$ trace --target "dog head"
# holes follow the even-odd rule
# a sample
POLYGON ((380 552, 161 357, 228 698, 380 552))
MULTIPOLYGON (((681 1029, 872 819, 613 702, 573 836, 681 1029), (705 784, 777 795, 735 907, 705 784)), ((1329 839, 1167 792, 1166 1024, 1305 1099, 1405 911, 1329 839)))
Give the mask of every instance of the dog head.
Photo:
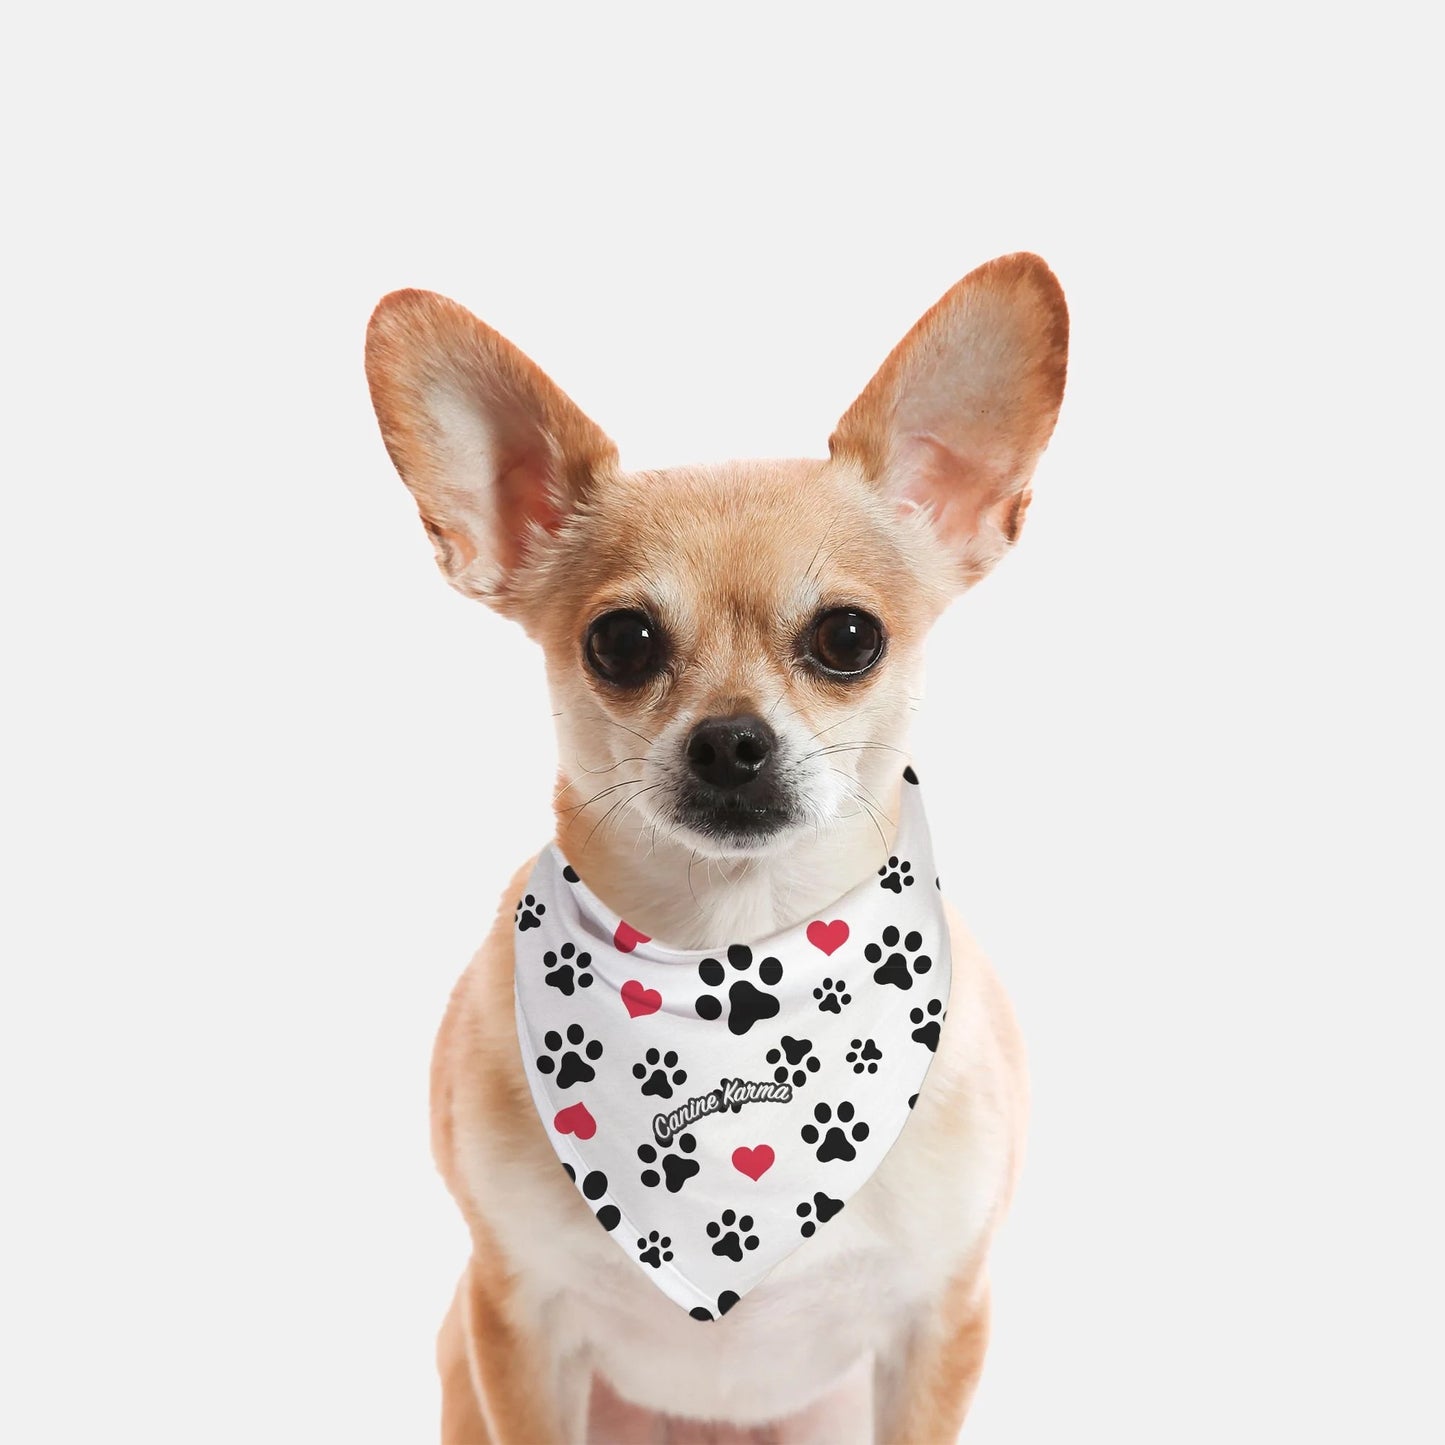
POLYGON ((518 619, 544 649, 559 731, 561 832, 623 816, 714 857, 767 853, 795 834, 878 808, 887 777, 896 776, 911 702, 919 692, 924 635, 950 599, 982 577, 1019 537, 1035 464, 1053 429, 1065 381, 1068 317, 1060 285, 1039 258, 1023 253, 988 262, 953 287, 903 339, 836 426, 827 458, 625 473, 612 443, 530 360, 458 304, 428 292, 397 291, 380 302, 367 332, 367 373, 387 450, 415 498, 442 571, 456 589, 518 619))

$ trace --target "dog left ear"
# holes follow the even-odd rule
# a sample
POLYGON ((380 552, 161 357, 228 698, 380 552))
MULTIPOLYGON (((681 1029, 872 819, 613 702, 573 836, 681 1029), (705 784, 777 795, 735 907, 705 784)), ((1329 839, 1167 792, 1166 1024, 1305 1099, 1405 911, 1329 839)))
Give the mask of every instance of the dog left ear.
POLYGON ((456 302, 433 293, 410 290, 388 294, 377 307, 366 334, 366 371, 385 444, 400 475, 413 494, 443 574, 462 594, 484 600, 504 612, 512 611, 518 575, 602 478, 616 470, 617 452, 611 441, 526 355, 456 302))
POLYGON ((1036 463, 1052 433, 1065 385, 1069 317, 1060 283, 1039 256, 1019 252, 987 263, 956 284, 906 335, 840 421, 830 441, 830 454, 856 462, 870 479, 908 508, 923 508, 958 565, 963 588, 980 579, 1018 538, 1030 496, 1029 486, 1036 463))

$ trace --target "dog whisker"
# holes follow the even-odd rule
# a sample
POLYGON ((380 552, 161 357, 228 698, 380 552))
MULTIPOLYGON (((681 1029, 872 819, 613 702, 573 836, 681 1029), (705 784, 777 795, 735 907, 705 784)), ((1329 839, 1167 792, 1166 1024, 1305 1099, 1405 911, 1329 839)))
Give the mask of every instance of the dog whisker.
MULTIPOLYGON (((640 791, 617 800, 598 821, 589 832, 580 851, 584 855, 593 837, 597 832, 616 812, 647 792, 663 786, 659 783, 654 783, 643 787, 640 791)), ((617 787, 628 786, 622 784, 617 787)))
POLYGON ((885 860, 889 855, 887 840, 875 814, 876 811, 860 793, 850 790, 851 796, 861 805, 860 812, 869 818, 878 834, 882 851, 882 856, 885 860))
POLYGON ((880 816, 884 818, 891 825, 895 825, 895 820, 887 814, 880 801, 859 779, 841 769, 829 767, 829 771, 836 773, 863 790, 873 802, 880 816))
POLYGON ((874 749, 891 751, 902 756, 908 756, 907 751, 892 745, 875 742, 851 742, 853 743, 832 744, 812 751, 804 756, 803 761, 810 760, 815 757, 853 750, 861 750, 874 749))
MULTIPOLYGON (((600 790, 582 803, 557 810, 563 814, 579 813, 597 801, 621 789, 641 783, 642 779, 632 779, 622 781, 600 790)), ((651 786, 661 786, 659 783, 651 786)))
POLYGON ((809 742, 814 741, 824 733, 845 723, 852 721, 858 717, 862 709, 859 709, 817 731, 810 737, 809 742))

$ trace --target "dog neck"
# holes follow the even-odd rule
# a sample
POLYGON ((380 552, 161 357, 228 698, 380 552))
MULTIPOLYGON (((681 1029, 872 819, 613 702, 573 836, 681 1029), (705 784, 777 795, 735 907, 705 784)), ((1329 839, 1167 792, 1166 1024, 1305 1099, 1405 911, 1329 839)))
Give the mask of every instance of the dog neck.
POLYGON ((899 797, 897 784, 879 796, 884 808, 878 813, 862 807, 816 828, 802 827, 766 853, 714 859, 662 831, 628 807, 600 828, 557 805, 557 839, 562 851, 598 897, 640 931, 674 948, 697 949, 766 937, 814 915, 879 869, 888 857, 896 839, 899 797))

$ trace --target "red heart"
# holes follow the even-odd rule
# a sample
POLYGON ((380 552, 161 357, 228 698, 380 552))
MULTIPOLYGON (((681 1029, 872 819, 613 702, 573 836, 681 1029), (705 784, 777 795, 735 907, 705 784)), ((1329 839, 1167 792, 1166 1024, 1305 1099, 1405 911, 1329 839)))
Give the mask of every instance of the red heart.
POLYGON ((754 1148, 739 1147, 732 1153, 732 1163, 737 1170, 756 1182, 775 1162, 774 1150, 764 1143, 754 1148))
POLYGON ((621 987, 621 998, 632 1018, 653 1014, 661 1008, 663 998, 658 990, 645 988, 638 980, 628 980, 621 987))
POLYGON ((615 945, 618 950, 625 953, 631 952, 640 943, 645 943, 651 941, 650 937, 641 933, 624 921, 620 920, 615 931, 614 938, 615 945))
POLYGON ((810 923, 807 929, 808 941, 830 957, 847 940, 850 931, 847 922, 841 919, 826 923, 820 920, 810 923))
POLYGON ((576 1135, 580 1140, 590 1140, 597 1132, 597 1123, 584 1103, 578 1101, 557 1113, 554 1118, 554 1125, 560 1133, 576 1135))

